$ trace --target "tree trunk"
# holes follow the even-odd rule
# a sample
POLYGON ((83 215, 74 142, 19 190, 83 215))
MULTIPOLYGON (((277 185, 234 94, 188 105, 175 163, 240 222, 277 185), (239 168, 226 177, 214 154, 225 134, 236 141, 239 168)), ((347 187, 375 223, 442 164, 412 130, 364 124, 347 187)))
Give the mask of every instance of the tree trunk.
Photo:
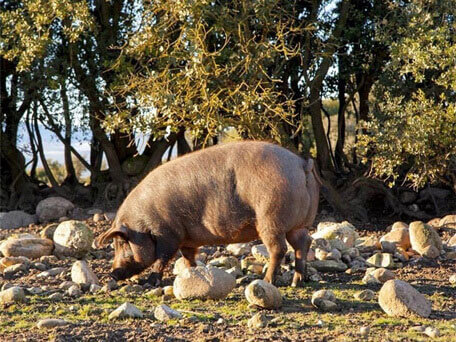
POLYGON ((70 113, 68 97, 66 91, 65 80, 61 84, 60 94, 62 99, 63 110, 63 114, 65 123, 64 152, 64 157, 66 173, 67 173, 64 183, 73 185, 78 183, 78 181, 73 163, 71 152, 71 143, 72 125, 70 113))
POLYGON ((337 141, 335 151, 335 159, 336 165, 339 170, 343 170, 344 154, 343 148, 345 144, 345 134, 346 126, 345 115, 346 101, 345 97, 347 80, 346 81, 345 68, 346 66, 344 53, 346 53, 346 48, 340 50, 339 59, 338 87, 338 99, 339 103, 338 114, 338 130, 337 141))

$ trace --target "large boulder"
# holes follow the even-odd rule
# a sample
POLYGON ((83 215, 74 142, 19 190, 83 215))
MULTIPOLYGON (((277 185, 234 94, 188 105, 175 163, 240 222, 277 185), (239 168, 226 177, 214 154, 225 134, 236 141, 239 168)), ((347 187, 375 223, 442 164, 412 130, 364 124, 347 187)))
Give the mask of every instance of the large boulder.
POLYGON ((75 207, 71 202, 66 199, 62 197, 49 197, 39 202, 36 208, 36 214, 40 222, 46 222, 53 221, 65 216, 70 217, 70 213, 75 207))
POLYGON ((93 272, 89 266, 86 261, 77 260, 73 265, 71 271, 71 277, 73 282, 79 284, 83 285, 87 285, 94 284, 99 285, 99 282, 97 277, 94 272, 93 272))
POLYGON ((344 243, 344 247, 349 248, 354 247, 355 243, 358 238, 358 234, 356 231, 354 226, 347 221, 341 223, 329 222, 320 222, 317 227, 317 232, 311 235, 313 239, 322 238, 329 241, 332 247, 340 249, 340 247, 332 243, 332 240, 340 240, 344 243))
POLYGON ((409 227, 410 235, 410 239, 412 248, 421 255, 430 258, 435 258, 439 256, 442 250, 442 242, 440 237, 436 231, 431 226, 420 221, 416 221, 411 223, 409 227))
POLYGON ((53 236, 54 240, 55 248, 54 254, 60 257, 71 256, 69 257, 81 258, 85 256, 90 249, 93 241, 93 233, 83 222, 72 220, 61 222, 55 231, 53 236))
POLYGON ((407 317, 414 316, 429 317, 432 307, 432 303, 429 301, 420 293, 408 283, 400 280, 388 280, 382 287, 379 293, 379 299, 378 299, 380 307, 390 316, 399 317, 407 317))
POLYGON ((22 256, 31 259, 39 258, 46 255, 51 255, 54 245, 52 241, 47 239, 44 239, 30 235, 20 236, 20 235, 16 238, 10 238, 3 242, 0 246, 0 250, 4 256, 9 257, 18 257, 22 256))
POLYGON ((257 306, 268 309, 276 309, 281 307, 282 303, 282 297, 279 290, 273 285, 262 280, 257 279, 259 280, 255 280, 246 287, 245 291, 245 295, 248 302, 257 306))
POLYGON ((23 211, 10 211, 8 212, 4 212, 0 213, 0 229, 15 229, 21 227, 27 227, 28 225, 36 223, 37 220, 35 215, 31 215, 23 211))
POLYGON ((188 268, 184 270, 175 278, 173 286, 174 294, 178 299, 195 298, 206 299, 220 299, 226 297, 236 285, 235 277, 221 269, 214 267, 206 267, 198 266, 196 267, 188 268))

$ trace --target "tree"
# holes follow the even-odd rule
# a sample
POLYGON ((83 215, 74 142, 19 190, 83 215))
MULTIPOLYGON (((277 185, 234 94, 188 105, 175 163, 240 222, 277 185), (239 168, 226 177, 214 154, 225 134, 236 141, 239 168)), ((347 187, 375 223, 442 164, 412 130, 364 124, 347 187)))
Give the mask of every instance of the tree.
POLYGON ((394 14, 384 24, 379 32, 381 39, 390 43, 391 60, 387 65, 385 71, 376 87, 374 110, 369 122, 365 123, 366 134, 360 137, 359 146, 363 154, 365 162, 370 164, 372 174, 394 185, 397 181, 408 184, 416 188, 422 187, 428 183, 442 182, 451 186, 456 193, 456 66, 454 58, 456 54, 456 33, 454 29, 456 14, 456 8, 448 2, 415 0, 405 4, 395 3, 394 14))

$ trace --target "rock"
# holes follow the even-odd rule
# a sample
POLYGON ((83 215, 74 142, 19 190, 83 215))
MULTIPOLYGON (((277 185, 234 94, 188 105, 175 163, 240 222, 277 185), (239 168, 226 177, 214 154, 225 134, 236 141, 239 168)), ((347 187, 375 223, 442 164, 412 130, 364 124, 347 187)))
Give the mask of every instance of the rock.
POLYGON ((379 299, 378 299, 380 306, 389 316, 400 317, 418 316, 425 317, 425 318, 430 316, 432 303, 414 288, 406 282, 399 280, 388 280, 382 287, 379 293, 379 299))
POLYGON ((371 290, 367 289, 365 290, 359 291, 354 294, 354 298, 358 300, 365 301, 370 301, 374 299, 375 297, 375 293, 371 290))
POLYGON ((53 239, 54 233, 57 228, 59 224, 55 223, 53 223, 48 225, 40 232, 40 236, 43 238, 48 239, 53 241, 53 239))
POLYGON ((439 225, 440 227, 451 228, 456 229, 456 214, 452 214, 454 215, 448 215, 444 217, 440 220, 439 225))
POLYGON ((236 256, 238 256, 247 255, 251 253, 251 246, 247 243, 234 243, 236 244, 231 244, 227 245, 226 250, 232 254, 236 256))
POLYGON ((38 270, 43 271, 47 270, 48 267, 43 263, 39 262, 35 262, 30 266, 33 268, 38 270))
POLYGON ((330 253, 329 252, 325 259, 338 261, 340 260, 342 256, 341 252, 337 249, 332 249, 330 253))
POLYGON ((182 318, 182 314, 179 312, 170 308, 170 307, 164 304, 160 304, 162 305, 157 306, 154 311, 154 316, 157 320, 165 322, 171 319, 178 319, 182 318))
POLYGON ((436 338, 436 337, 440 336, 440 332, 438 328, 432 327, 431 328, 430 326, 425 328, 424 333, 425 334, 430 337, 432 338, 436 338))
POLYGON ((261 312, 257 312, 259 313, 254 314, 248 321, 247 323, 249 328, 252 329, 257 329, 264 328, 267 326, 268 322, 268 320, 265 314, 261 312))
POLYGON ((448 246, 452 247, 456 247, 456 234, 452 236, 448 242, 448 246))
POLYGON ((201 298, 220 299, 226 297, 236 285, 236 281, 234 277, 223 270, 213 267, 210 268, 199 266, 194 268, 186 269, 175 278, 173 287, 175 296, 179 299, 192 298, 201 298))
POLYGON ((368 268, 364 277, 362 281, 366 284, 380 284, 384 283, 389 280, 394 279, 395 279, 395 274, 391 271, 384 268, 377 268, 379 269, 372 268, 368 268))
POLYGON ((56 267, 45 271, 44 271, 38 274, 37 277, 40 278, 53 277, 58 275, 62 273, 67 269, 63 267, 56 267))
POLYGON ((322 299, 318 298, 313 303, 314 306, 319 309, 323 311, 333 311, 337 309, 337 304, 329 300, 322 299))
POLYGON ((25 302, 26 299, 24 290, 20 287, 16 286, 12 286, 7 289, 0 291, 0 303, 4 304, 11 303, 21 302, 25 302))
POLYGON ((70 216, 70 212, 74 209, 74 204, 62 197, 49 197, 39 202, 36 208, 36 214, 40 222, 46 222, 56 220, 64 216, 70 216))
POLYGON ((404 222, 400 221, 396 221, 392 226, 391 230, 400 229, 407 229, 409 228, 408 224, 407 224, 404 222))
POLYGON ((11 211, 7 212, 0 212, 0 229, 14 229, 22 227, 26 227, 32 224, 36 223, 37 220, 35 215, 31 215, 23 211, 11 211))
POLYGON ((76 261, 73 265, 71 271, 71 277, 73 282, 79 284, 86 284, 84 285, 94 284, 99 285, 99 282, 97 277, 94 273, 89 266, 86 261, 76 261))
POLYGON ((48 299, 52 301, 60 301, 64 299, 62 298, 64 298, 62 293, 57 292, 55 293, 54 293, 48 296, 48 299))
POLYGON ((409 229, 407 228, 394 228, 394 225, 393 228, 390 232, 383 236, 380 240, 380 242, 390 242, 396 244, 396 246, 403 248, 405 250, 409 249, 411 246, 410 240, 409 229))
POLYGON ((27 238, 10 238, 3 242, 0 246, 0 250, 4 256, 10 256, 17 257, 22 256, 26 257, 30 259, 39 258, 42 256, 51 254, 54 247, 52 241, 46 239, 31 237, 27 238))
POLYGON ((268 309, 276 309, 281 307, 282 303, 282 297, 279 290, 273 285, 262 280, 257 279, 259 280, 255 280, 246 287, 245 291, 245 295, 248 302, 257 306, 268 309))
POLYGON ((311 235, 313 239, 322 238, 328 240, 331 244, 331 240, 340 239, 344 244, 344 248, 350 248, 355 246, 355 242, 358 238, 358 234, 355 230, 355 227, 348 222, 349 221, 345 221, 341 223, 329 222, 320 222, 317 227, 317 232, 311 235))
POLYGON ((364 326, 360 328, 360 335, 365 337, 369 335, 370 329, 369 327, 365 326, 364 326))
POLYGON ((456 274, 454 274, 449 277, 449 282, 452 284, 456 284, 456 274))
POLYGON ((78 297, 82 295, 82 291, 79 285, 75 284, 75 285, 70 286, 67 291, 68 295, 72 297, 78 297))
POLYGON ((166 286, 164 287, 163 288, 163 294, 166 296, 170 296, 175 297, 174 292, 174 287, 172 286, 166 286))
POLYGON ((438 257, 443 248, 442 243, 440 237, 436 231, 430 226, 420 221, 416 221, 411 223, 409 227, 410 235, 411 247, 417 252, 421 255, 432 259, 438 257))
POLYGON ((77 258, 81 258, 85 256, 90 249, 93 241, 93 232, 82 222, 72 220, 60 223, 54 234, 54 239, 55 249, 54 254, 60 257, 69 256, 77 258))
POLYGON ((20 264, 16 264, 8 267, 4 269, 3 274, 6 279, 11 279, 15 274, 19 272, 23 272, 24 273, 28 271, 28 267, 27 264, 22 263, 20 264))
POLYGON ((155 297, 159 297, 163 295, 163 288, 159 287, 158 288, 152 289, 146 293, 146 295, 155 296, 155 297))
POLYGON ((241 265, 240 264, 237 258, 230 256, 223 256, 212 260, 207 264, 212 266, 217 267, 228 269, 237 266, 241 265))
POLYGON ((0 259, 0 272, 2 272, 8 267, 17 264, 24 264, 28 265, 30 264, 30 260, 27 257, 21 256, 17 257, 4 257, 0 259))
POLYGON ((101 291, 102 287, 100 285, 96 284, 91 284, 89 290, 90 293, 95 294, 100 291, 101 291))
POLYGON ((261 275, 263 273, 264 265, 256 263, 249 265, 247 269, 248 272, 258 275, 261 275))
POLYGON ((88 210, 87 209, 87 214, 89 215, 102 214, 103 212, 103 210, 99 208, 92 208, 88 210))
POLYGON ((371 266, 378 267, 390 268, 394 268, 395 266, 393 258, 393 255, 389 253, 376 253, 368 259, 366 261, 367 264, 371 266))
POLYGON ((346 264, 340 261, 328 260, 316 260, 309 263, 309 264, 317 270, 321 272, 344 272, 348 267, 346 264))
POLYGON ((46 256, 42 256, 39 261, 45 264, 50 265, 57 263, 59 259, 54 255, 48 255, 46 256))
POLYGON ((60 290, 61 289, 62 289, 66 290, 72 286, 77 284, 72 281, 65 281, 63 282, 59 285, 60 290))
POLYGON ((110 313, 109 318, 110 319, 134 318, 141 318, 143 317, 143 313, 135 306, 127 302, 126 302, 110 313))
POLYGON ((252 247, 251 252, 255 259, 260 262, 265 263, 267 263, 269 260, 269 253, 265 245, 263 244, 259 244, 261 245, 256 245, 252 247))
POLYGON ((104 220, 105 218, 103 214, 101 213, 95 213, 93 216, 93 221, 96 222, 100 222, 104 220))
POLYGON ((321 299, 328 300, 334 302, 336 301, 336 298, 334 294, 331 290, 327 290, 323 289, 324 290, 319 290, 315 292, 312 294, 312 298, 311 300, 312 304, 316 304, 314 303, 317 299, 321 299))
POLYGON ((226 273, 230 274, 236 278, 243 276, 243 273, 239 266, 236 266, 231 268, 225 271, 228 272, 226 273))
POLYGON ((315 258, 318 260, 322 260, 320 261, 326 260, 329 253, 329 252, 325 250, 320 248, 316 248, 315 251, 315 258))
POLYGON ((381 245, 379 239, 376 237, 372 235, 364 238, 358 239, 356 243, 356 247, 363 253, 367 253, 371 252, 375 250, 381 249, 381 245))
POLYGON ((109 221, 113 221, 114 220, 116 216, 116 212, 106 212, 105 214, 104 212, 105 219, 109 221))
POLYGON ((51 329, 56 327, 63 326, 70 324, 70 323, 64 320, 60 319, 42 319, 37 323, 37 327, 40 329, 42 328, 51 329))

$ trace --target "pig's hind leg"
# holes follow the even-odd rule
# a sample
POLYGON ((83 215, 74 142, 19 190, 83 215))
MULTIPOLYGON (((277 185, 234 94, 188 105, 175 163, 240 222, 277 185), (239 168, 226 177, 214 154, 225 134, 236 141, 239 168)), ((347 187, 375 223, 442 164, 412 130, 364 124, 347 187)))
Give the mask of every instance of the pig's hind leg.
POLYGON ((284 234, 273 234, 269 231, 259 234, 262 241, 266 246, 270 256, 269 264, 264 279, 267 282, 274 284, 276 276, 282 260, 285 255, 287 248, 284 234))
POLYGON ((312 241, 308 234, 307 229, 302 228, 289 231, 286 235, 286 238, 295 251, 295 271, 292 283, 292 287, 302 286, 307 279, 307 265, 306 261, 308 252, 312 241))

